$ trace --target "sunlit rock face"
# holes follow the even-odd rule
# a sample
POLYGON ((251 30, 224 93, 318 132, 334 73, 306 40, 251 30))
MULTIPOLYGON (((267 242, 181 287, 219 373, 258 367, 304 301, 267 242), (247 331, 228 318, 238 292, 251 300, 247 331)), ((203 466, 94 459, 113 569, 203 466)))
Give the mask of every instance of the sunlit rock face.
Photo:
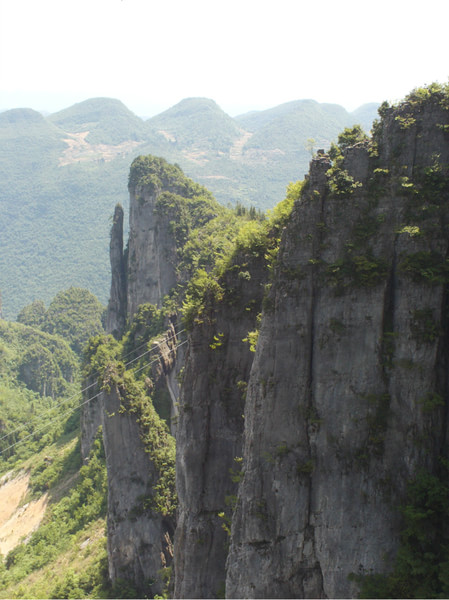
POLYGON ((406 104, 387 110, 374 138, 378 148, 362 143, 346 149, 340 167, 332 172, 330 158, 324 154, 313 160, 305 193, 295 208, 282 241, 277 269, 269 298, 270 310, 265 310, 249 384, 245 412, 243 479, 239 488, 228 560, 226 593, 228 597, 350 597, 357 594, 357 586, 347 577, 352 573, 386 572, 398 547, 400 519, 397 507, 404 500, 406 484, 421 467, 436 473, 439 457, 446 445, 448 383, 447 378, 447 296, 443 271, 449 248, 448 224, 448 179, 449 147, 447 135, 448 111, 435 100, 421 105, 406 104))
POLYGON ((135 314, 139 305, 148 302, 159 306, 164 298, 176 284, 176 245, 170 227, 168 219, 163 215, 159 215, 155 209, 158 196, 161 192, 147 187, 139 187, 135 189, 130 189, 130 205, 128 255, 127 260, 127 313, 130 318, 135 314))

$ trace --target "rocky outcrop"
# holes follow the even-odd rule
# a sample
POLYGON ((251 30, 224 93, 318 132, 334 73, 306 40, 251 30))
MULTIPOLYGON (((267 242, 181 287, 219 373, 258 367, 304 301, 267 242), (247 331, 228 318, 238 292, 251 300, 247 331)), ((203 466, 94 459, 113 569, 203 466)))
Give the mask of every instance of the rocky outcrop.
POLYGON ((82 400, 82 407, 80 415, 81 441, 81 454, 83 461, 87 460, 98 432, 99 427, 102 425, 102 419, 103 405, 100 397, 101 395, 96 376, 92 376, 85 380, 84 390, 82 400))
MULTIPOLYGON (((102 425, 108 475, 108 510, 107 531, 109 572, 112 582, 122 579, 132 583, 137 591, 152 596, 164 593, 165 584, 164 569, 171 567, 173 555, 173 538, 175 525, 174 506, 169 506, 174 492, 174 462, 174 441, 156 413, 150 400, 142 389, 130 379, 115 383, 113 374, 106 372, 104 376, 106 388, 102 395, 102 425), (166 482, 169 478, 164 470, 173 469, 173 482, 166 482), (113 382, 108 384, 108 377, 113 382)), ((176 338, 172 329, 153 347, 147 381, 152 390, 163 383, 164 373, 172 368, 175 358, 176 338)))
POLYGON ((117 351, 109 352, 110 338, 99 343, 100 353, 91 363, 98 370, 88 378, 81 419, 83 457, 87 458, 92 443, 101 424, 107 461, 108 483, 108 553, 109 573, 112 581, 124 580, 140 593, 151 597, 165 593, 166 568, 171 566, 173 554, 174 514, 174 440, 165 429, 154 407, 171 423, 173 432, 176 426, 179 387, 178 378, 184 350, 176 334, 174 324, 169 319, 167 332, 155 339, 160 327, 150 321, 162 318, 154 306, 161 306, 164 297, 177 283, 177 246, 170 215, 158 206, 161 195, 190 190, 179 168, 171 167, 161 159, 142 157, 133 163, 130 178, 130 215, 128 248, 123 251, 123 209, 116 206, 111 233, 110 254, 112 277, 110 298, 107 315, 107 331, 119 340, 128 331, 125 362, 143 376, 144 389, 129 375, 117 382, 117 368, 111 360, 117 351))
MULTIPOLYGON (((125 330, 127 318, 127 310, 126 297, 127 283, 126 262, 123 247, 123 223, 124 215, 122 206, 118 205, 114 209, 113 221, 111 229, 110 244, 111 282, 110 296, 106 313, 106 331, 113 335, 116 339, 120 339, 125 330)), ((81 432, 81 453, 84 461, 88 459, 90 450, 97 434, 99 428, 102 424, 103 403, 97 382, 98 372, 85 381, 83 399, 83 409, 80 416, 81 432)))
MULTIPOLYGON (((89 452, 89 443, 97 432, 98 421, 102 428, 108 478, 108 501, 107 530, 109 575, 113 583, 122 581, 131 586, 143 597, 164 594, 166 585, 166 569, 172 566, 175 522, 175 454, 174 441, 166 425, 156 413, 151 399, 165 386, 165 375, 175 368, 177 338, 172 325, 165 334, 153 342, 142 361, 134 365, 136 369, 145 373, 145 386, 137 381, 132 373, 125 371, 121 363, 112 360, 112 354, 104 360, 99 369, 100 380, 88 408, 83 414, 83 456, 89 452)), ((100 356, 103 346, 99 343, 95 364, 100 364, 100 356)))
MULTIPOLYGON (((441 457, 447 455, 448 362, 449 200, 449 116, 447 95, 417 93, 396 108, 384 108, 372 140, 344 144, 314 158, 305 184, 282 235, 278 257, 264 246, 228 261, 219 278, 203 269, 197 287, 187 289, 186 302, 198 309, 185 349, 185 368, 174 359, 176 342, 173 328, 166 334, 159 360, 143 382, 146 390, 136 406, 133 381, 120 382, 113 376, 100 401, 110 482, 109 555, 111 576, 131 578, 135 584, 157 577, 150 594, 162 593, 157 573, 174 556, 174 597, 298 597, 354 597, 359 590, 351 575, 387 572, 400 543, 400 504, 404 502, 409 481, 422 469, 437 474, 441 457), (161 397, 168 392, 175 417, 178 402, 176 483, 179 505, 175 532, 173 514, 160 512, 161 500, 141 503, 159 492, 163 470, 145 443, 153 430, 146 396, 161 397), (243 339, 256 340, 257 315, 264 306, 255 355, 243 339)), ((110 263, 123 284, 111 288, 110 330, 120 332, 126 319, 140 316, 139 305, 149 302, 160 307, 164 296, 192 273, 181 251, 189 233, 189 210, 201 215, 194 185, 158 159, 142 156, 133 165, 130 177, 130 235, 128 251, 123 253, 120 240, 120 213, 115 214, 110 263)), ((203 267, 198 238, 191 255, 203 267)), ((94 415, 85 428, 94 431, 94 415)))
POLYGON ((222 282, 223 301, 209 300, 199 323, 190 335, 182 385, 177 433, 177 490, 179 506, 175 543, 175 598, 213 598, 223 596, 225 583, 225 567, 229 537, 229 527, 241 472, 242 441, 245 396, 253 355, 247 342, 248 332, 256 328, 256 317, 261 308, 264 286, 267 276, 263 257, 236 256, 233 265, 222 282))
POLYGON ((149 187, 130 189, 130 220, 128 262, 128 276, 127 307, 128 315, 132 317, 135 313, 139 305, 148 302, 159 306, 163 298, 176 285, 176 244, 170 229, 170 225, 166 218, 159 219, 155 213, 155 207, 159 192, 149 187))
POLYGON ((341 160, 320 156, 313 161, 305 193, 295 207, 290 224, 284 232, 275 279, 263 319, 249 385, 245 413, 243 479, 239 488, 228 561, 226 593, 228 597, 351 597, 357 594, 357 586, 347 578, 352 573, 386 572, 398 547, 400 522, 397 507, 404 498, 406 485, 420 467, 436 473, 439 456, 447 451, 447 408, 448 404, 447 355, 448 348, 446 271, 449 246, 447 227, 449 145, 447 140, 448 110, 437 101, 404 105, 386 111, 372 143, 348 148, 341 160))
POLYGON ((111 276, 111 283, 110 296, 107 313, 106 331, 110 333, 118 339, 123 335, 125 328, 127 316, 127 281, 126 264, 123 249, 123 222, 124 216, 122 207, 117 205, 114 212, 112 228, 111 227, 110 250, 111 276))
POLYGON ((151 498, 153 488, 158 483, 159 475, 140 437, 139 425, 134 414, 122 411, 122 396, 125 392, 114 385, 110 392, 103 393, 103 435, 108 473, 108 511, 107 530, 109 575, 113 583, 121 579, 131 583, 140 594, 162 594, 165 586, 162 569, 171 566, 173 554, 173 543, 174 521, 172 517, 162 515, 146 506, 145 499, 151 498))

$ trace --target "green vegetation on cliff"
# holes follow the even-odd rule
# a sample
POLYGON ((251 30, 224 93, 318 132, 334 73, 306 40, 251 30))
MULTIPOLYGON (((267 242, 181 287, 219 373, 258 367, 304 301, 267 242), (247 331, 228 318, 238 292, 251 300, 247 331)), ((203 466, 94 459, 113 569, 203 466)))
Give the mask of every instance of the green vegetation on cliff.
MULTIPOLYGON (((286 198, 265 215, 253 207, 249 209, 239 203, 232 209, 219 205, 207 190, 186 177, 178 165, 170 165, 164 159, 151 156, 139 156, 132 162, 129 178, 129 187, 136 195, 137 202, 144 202, 144 192, 157 195, 154 211, 158 218, 168 222, 174 238, 176 253, 176 270, 178 284, 165 299, 161 314, 181 316, 189 329, 195 320, 200 320, 205 304, 213 298, 217 300, 224 298, 222 283, 226 276, 227 270, 241 268, 241 277, 245 277, 245 255, 260 256, 265 262, 268 269, 274 268, 282 230, 286 224, 295 201, 299 198, 303 184, 299 181, 288 186, 286 198)), ((134 323, 143 317, 138 314, 134 319, 134 323)))
MULTIPOLYGON (((157 480, 153 484, 148 496, 141 499, 141 511, 154 511, 166 516, 173 515, 176 508, 175 473, 175 441, 169 431, 166 423, 157 413, 154 407, 153 398, 157 381, 153 381, 151 365, 158 360, 157 352, 150 353, 153 343, 159 339, 164 326, 157 327, 151 318, 147 323, 149 332, 159 329, 158 335, 151 337, 145 344, 135 337, 134 333, 138 328, 142 333, 142 339, 149 337, 142 329, 142 314, 139 314, 135 323, 131 324, 130 336, 125 336, 122 343, 116 341, 110 336, 98 336, 91 339, 86 354, 85 377, 98 377, 99 385, 109 393, 116 390, 121 401, 120 412, 134 415, 139 427, 141 440, 149 459, 153 464, 157 473, 157 480), (133 351, 128 350, 137 342, 139 346, 139 355, 145 356, 138 360, 132 358, 133 351), (125 365, 125 356, 129 366, 128 370, 125 365)), ((146 305, 147 310, 151 310, 151 305, 146 305)))
MULTIPOLYGON (((262 306, 269 319, 280 290, 270 290, 270 278, 281 280, 286 289, 302 280, 305 269, 314 269, 317 279, 338 294, 365 292, 388 285, 392 264, 379 249, 387 227, 401 251, 395 276, 406 282, 433 287, 449 283, 449 267, 445 251, 431 247, 439 224, 447 224, 448 166, 435 159, 432 164, 419 165, 406 177, 403 164, 384 165, 378 132, 369 140, 360 127, 345 128, 325 160, 331 160, 323 194, 337 205, 357 205, 357 218, 348 223, 338 256, 325 263, 326 237, 336 234, 323 221, 316 224, 318 241, 308 264, 281 263, 278 257, 283 231, 293 216, 299 230, 303 225, 298 219, 300 203, 319 203, 318 193, 301 180, 288 186, 286 198, 265 216, 240 204, 233 209, 219 205, 205 188, 186 177, 180 167, 153 156, 140 156, 133 162, 128 185, 136 191, 137 202, 145 202, 142 188, 160 192, 155 206, 156 215, 167 219, 174 237, 178 283, 159 308, 143 303, 129 323, 121 341, 102 334, 102 305, 88 292, 74 287, 57 295, 46 310, 44 302, 36 300, 19 312, 18 323, 0 322, 0 366, 4 375, 0 389, 1 470, 18 466, 20 460, 35 459, 25 464, 31 475, 30 494, 49 490, 52 502, 42 527, 27 542, 16 547, 0 565, 0 583, 8 596, 100 597, 136 593, 130 589, 108 588, 103 530, 106 505, 106 479, 103 447, 97 438, 89 461, 81 468, 75 409, 79 398, 77 354, 86 346, 84 377, 96 379, 103 390, 117 393, 121 403, 117 415, 133 415, 139 426, 140 440, 157 473, 155 484, 133 509, 133 517, 154 513, 167 517, 175 515, 177 504, 175 484, 175 443, 166 424, 169 403, 157 381, 174 349, 167 343, 167 332, 182 328, 181 322, 191 331, 208 330, 207 348, 219 356, 228 341, 217 324, 220 309, 225 305, 250 316, 252 330, 241 341, 256 349, 262 306), (365 187, 343 167, 345 158, 355 143, 364 148, 373 176, 365 187), (377 202, 386 193, 408 199, 400 222, 389 221, 377 202), (248 300, 241 306, 242 288, 255 277, 256 268, 266 275, 258 289, 265 289, 265 302, 248 300), (90 551, 92 560, 50 575, 51 566, 60 557, 69 562, 78 554, 87 560, 90 551), (165 358, 155 349, 164 343, 168 344, 165 358), (98 532, 94 542, 89 540, 92 526, 98 532)), ((448 594, 447 474, 443 460, 440 474, 420 473, 410 483, 407 498, 402 507, 403 525, 401 545, 391 573, 358 578, 363 596, 442 597, 448 594)), ((382 457, 386 424, 394 398, 385 392, 364 396, 371 405, 366 424, 367 438, 361 469, 382 457)), ((414 126, 414 110, 430 101, 449 108, 447 87, 432 86, 410 93, 406 107, 394 122, 404 134, 414 126)), ((441 339, 442 325, 428 306, 410 312, 410 340, 426 346, 441 339)), ((395 331, 387 318, 378 350, 384 379, 407 362, 395 362, 395 331)), ((428 418, 445 403, 437 387, 419 401, 428 418)), ((257 133, 265 132, 274 145, 280 141, 269 134, 270 116, 262 123, 252 118, 253 137, 247 151, 257 151, 257 133)), ((89 123, 73 111, 53 121, 83 130, 89 123)), ((330 334, 343 336, 347 325, 333 317, 329 322, 330 334)), ((305 478, 311 476, 316 463, 308 460, 295 468, 305 478)), ((167 116, 156 122, 170 139, 167 116)), ((277 447, 279 461, 291 451, 285 444, 277 447)), ((89 139, 98 141, 106 139, 99 127, 89 139)), ((247 381, 232 381, 241 396, 247 381)), ((311 411, 307 424, 317 426, 320 420, 311 411)), ((237 132, 228 120, 230 145, 237 132)), ((391 118, 392 111, 384 105, 381 118, 391 118)), ((200 108, 216 113, 217 108, 204 102, 200 108)), ((311 239, 316 232, 300 230, 304 238, 311 239)), ((446 121, 437 130, 446 136, 446 121)), ((180 106, 175 118, 185 119, 180 106)), ((42 121, 31 114, 40 128, 42 121)))
POLYGON ((449 557, 447 523, 449 516, 449 490, 446 461, 442 459, 442 473, 438 476, 422 471, 409 483, 407 500, 400 508, 402 519, 401 544, 391 570, 386 574, 372 574, 363 576, 351 575, 360 585, 360 598, 447 598, 449 593, 449 557))
POLYGON ((288 220, 294 203, 299 197, 303 185, 300 181, 289 185, 286 198, 265 216, 244 211, 241 215, 238 209, 226 217, 226 225, 220 220, 211 222, 208 237, 204 236, 204 231, 193 237, 191 243, 186 245, 189 259, 199 267, 194 271, 186 288, 182 309, 184 322, 188 328, 192 328, 194 322, 202 322, 205 305, 213 300, 219 302, 225 299, 223 284, 228 270, 239 270, 242 278, 250 278, 251 274, 247 270, 247 256, 259 257, 265 262, 267 272, 275 268, 282 230, 288 220), (192 251, 194 242, 200 242, 195 244, 196 251, 192 251))

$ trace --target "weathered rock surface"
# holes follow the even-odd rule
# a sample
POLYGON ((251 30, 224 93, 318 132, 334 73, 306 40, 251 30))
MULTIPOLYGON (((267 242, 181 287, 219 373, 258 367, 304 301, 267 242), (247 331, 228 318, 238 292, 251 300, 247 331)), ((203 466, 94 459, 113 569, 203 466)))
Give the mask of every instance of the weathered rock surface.
MULTIPOLYGON (((149 399, 140 391, 141 400, 136 403, 134 384, 117 378, 118 368, 116 364, 106 365, 102 378, 102 388, 83 415, 83 456, 87 454, 99 423, 102 427, 108 477, 108 503, 107 530, 109 574, 112 582, 122 579, 133 585, 140 594, 165 594, 164 568, 171 566, 173 557, 174 514, 165 512, 154 500, 155 491, 166 485, 161 483, 161 459, 169 469, 169 460, 160 458, 161 449, 156 444, 165 444, 162 438, 167 437, 149 399), (149 429, 155 428, 156 432, 150 432, 150 442, 145 443, 149 429)), ((149 365, 146 370, 146 383, 150 394, 165 385, 165 375, 173 370, 175 365, 177 339, 172 325, 149 349, 149 365)), ((172 467, 174 473, 174 455, 172 467)))
POLYGON ((242 441, 244 418, 244 398, 253 356, 248 344, 242 340, 256 327, 256 315, 261 309, 262 296, 267 275, 263 267, 263 257, 251 258, 241 256, 235 261, 245 263, 245 267, 236 267, 228 273, 224 282, 224 299, 219 307, 215 302, 210 303, 201 324, 197 325, 190 337, 182 386, 177 434, 177 488, 179 507, 175 543, 175 598, 211 598, 223 595, 225 582, 225 567, 229 537, 225 527, 229 527, 241 469, 242 441), (243 273, 251 280, 239 277, 243 273))
POLYGON ((140 414, 136 415, 132 408, 124 412, 122 395, 127 393, 126 387, 122 392, 117 387, 104 395, 103 431, 108 471, 108 553, 110 577, 112 581, 122 578, 133 583, 138 591, 148 593, 148 584, 152 595, 164 593, 164 568, 171 566, 173 557, 173 537, 175 525, 175 517, 164 513, 154 506, 154 495, 160 484, 160 469, 150 449, 142 442, 142 428, 155 427, 140 414))
POLYGON ((149 580, 153 582, 150 587, 152 595, 164 593, 164 582, 160 572, 163 568, 171 565, 173 553, 173 543, 174 521, 170 518, 163 518, 160 514, 142 507, 143 498, 150 496, 153 486, 158 482, 158 475, 140 439, 140 431, 135 415, 121 412, 121 394, 116 386, 109 393, 105 392, 102 397, 103 405, 103 435, 108 473, 108 508, 107 531, 109 575, 113 582, 120 578, 132 582, 138 591, 148 592, 146 585, 149 580))
POLYGON ((386 572, 399 543, 399 502, 404 499, 406 483, 421 466, 435 472, 438 458, 446 444, 448 391, 447 370, 447 293, 443 277, 426 273, 424 265, 430 256, 442 269, 449 252, 447 227, 449 143, 442 126, 448 124, 448 111, 436 103, 389 110, 377 135, 379 155, 371 157, 364 143, 346 150, 340 174, 347 183, 331 178, 329 159, 323 155, 312 162, 307 192, 296 206, 283 238, 275 280, 270 294, 271 310, 264 312, 258 345, 249 383, 245 413, 244 476, 239 488, 228 561, 226 595, 231 597, 353 597, 358 591, 348 578, 349 573, 386 572))
MULTIPOLYGON (((93 385, 86 391, 92 400, 84 404, 81 418, 83 458, 87 457, 100 425, 102 429, 107 462, 108 482, 108 552, 109 574, 113 582, 121 579, 130 582, 141 594, 164 594, 163 568, 171 566, 173 554, 174 515, 167 517, 162 511, 146 507, 148 500, 161 486, 156 463, 161 450, 146 447, 142 440, 142 431, 151 426, 150 421, 134 410, 126 409, 127 388, 113 385, 108 393, 93 385)), ((173 236, 169 216, 157 210, 157 201, 163 192, 179 192, 179 179, 175 183, 163 178, 164 165, 155 158, 153 165, 163 179, 154 184, 156 176, 146 185, 134 182, 130 187, 130 216, 128 249, 123 250, 123 211, 120 206, 116 206, 111 233, 110 254, 112 276, 107 318, 107 331, 119 340, 141 304, 148 303, 160 306, 164 297, 176 284, 176 241, 173 236)), ((147 395, 171 405, 171 414, 174 432, 179 392, 177 377, 183 361, 177 359, 177 338, 174 325, 170 322, 166 333, 155 341, 152 346, 135 348, 128 358, 134 368, 139 353, 151 360, 145 371, 148 375, 145 379, 147 395)), ((94 374, 89 380, 90 385, 99 374, 94 374)), ((142 323, 143 330, 149 324, 142 323)))
POLYGON ((127 314, 127 281, 126 264, 123 249, 123 222, 124 216, 122 207, 117 205, 114 212, 113 223, 111 230, 110 249, 111 277, 111 285, 110 296, 107 313, 106 331, 118 338, 122 335, 125 329, 127 314))
MULTIPOLYGON (((175 597, 213 597, 284 598, 349 597, 357 595, 357 586, 348 575, 387 571, 398 548, 400 528, 399 506, 404 500, 408 481, 422 468, 435 474, 440 456, 447 451, 448 364, 449 152, 449 112, 436 96, 428 102, 408 102, 384 112, 373 141, 346 147, 342 158, 321 154, 312 161, 307 183, 285 229, 268 296, 264 300, 263 316, 255 356, 242 341, 255 327, 268 275, 262 256, 245 257, 245 266, 227 269, 220 299, 205 298, 205 309, 189 336, 181 387, 177 378, 184 360, 174 360, 175 332, 167 333, 166 346, 148 384, 153 391, 167 388, 175 415, 179 397, 176 482, 179 504, 173 550, 174 522, 149 513, 130 510, 155 486, 151 459, 145 451, 135 414, 120 410, 122 391, 111 387, 85 422, 86 437, 92 437, 101 412, 110 480, 109 553, 111 577, 131 579, 138 585, 167 563, 174 551, 175 597)), ((130 185, 131 202, 129 250, 122 252, 120 213, 115 215, 110 258, 116 279, 111 288, 109 331, 120 332, 142 303, 161 304, 163 297, 179 282, 177 244, 182 236, 171 216, 158 211, 163 177, 142 175, 139 185, 130 185)), ((184 183, 166 187, 176 197, 184 183)), ((160 593, 160 581, 150 591, 160 593)))
POLYGON ((149 303, 160 305, 163 298, 176 285, 176 244, 170 228, 170 224, 166 218, 159 218, 155 213, 156 201, 161 191, 150 187, 135 188, 130 190, 129 245, 128 256, 128 274, 127 307, 128 316, 132 317, 140 304, 149 303))
POLYGON ((96 377, 91 376, 85 382, 82 404, 82 408, 80 416, 81 438, 81 455, 84 461, 88 459, 93 443, 98 433, 98 429, 102 424, 102 419, 103 405, 101 399, 101 394, 96 377))
MULTIPOLYGON (((123 248, 123 224, 124 214, 121 206, 117 205, 114 212, 110 243, 111 284, 109 301, 106 316, 106 331, 118 339, 124 334, 127 317, 127 309, 126 298, 127 282, 126 263, 123 248)), ((80 416, 81 432, 81 452, 83 460, 87 460, 93 442, 102 423, 103 403, 100 397, 101 395, 96 380, 97 374, 87 379, 84 386, 85 390, 83 397, 83 409, 80 416)))

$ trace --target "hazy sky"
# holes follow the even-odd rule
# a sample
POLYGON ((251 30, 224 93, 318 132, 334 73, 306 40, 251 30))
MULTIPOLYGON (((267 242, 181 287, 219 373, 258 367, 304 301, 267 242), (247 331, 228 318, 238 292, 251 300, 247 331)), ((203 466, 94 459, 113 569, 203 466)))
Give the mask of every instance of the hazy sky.
POLYGON ((296 99, 312 98, 320 102, 338 103, 351 110, 366 102, 400 99, 415 87, 436 81, 444 83, 449 79, 448 0, 426 0, 421 3, 398 0, 270 0, 0 0, 0 110, 24 105, 39 110, 55 111, 88 98, 103 96, 121 99, 131 110, 142 116, 150 116, 168 108, 186 97, 199 96, 212 98, 232 116, 253 109, 263 109, 296 99))

